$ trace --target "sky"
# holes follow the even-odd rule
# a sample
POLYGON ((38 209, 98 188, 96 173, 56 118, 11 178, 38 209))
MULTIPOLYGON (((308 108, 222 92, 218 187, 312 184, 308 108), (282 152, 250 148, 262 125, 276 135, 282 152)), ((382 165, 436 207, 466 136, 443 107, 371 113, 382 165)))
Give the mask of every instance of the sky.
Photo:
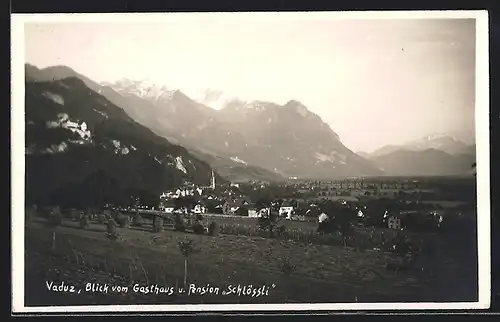
POLYGON ((25 28, 25 61, 40 68, 56 65, 66 65, 98 82, 111 82, 124 78, 135 80, 148 79, 157 84, 181 90, 195 99, 206 89, 219 90, 245 100, 263 100, 283 104, 292 99, 300 101, 311 111, 321 116, 340 137, 341 141, 352 150, 369 152, 387 144, 398 144, 438 132, 474 131, 475 79, 475 20, 471 19, 300 19, 274 19, 254 18, 249 15, 237 19, 215 14, 147 22, 102 22, 26 23, 25 28))

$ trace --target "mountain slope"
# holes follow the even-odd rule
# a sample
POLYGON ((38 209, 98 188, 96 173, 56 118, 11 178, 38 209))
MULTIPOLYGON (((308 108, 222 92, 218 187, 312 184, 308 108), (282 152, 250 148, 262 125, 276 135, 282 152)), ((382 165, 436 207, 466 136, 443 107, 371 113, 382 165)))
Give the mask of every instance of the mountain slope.
POLYGON ((135 121, 122 109, 91 89, 79 78, 73 77, 44 82, 27 73, 26 92, 26 155, 27 199, 31 202, 42 204, 58 203, 64 205, 81 206, 93 204, 98 205, 108 202, 125 203, 130 200, 130 196, 140 196, 155 203, 158 195, 164 190, 181 184, 187 180, 199 184, 205 185, 209 183, 212 169, 208 164, 191 155, 185 148, 172 144, 135 121))
MULTIPOLYGON (((305 178, 329 178, 343 176, 378 175, 382 172, 368 161, 352 152, 341 143, 338 137, 319 116, 311 112, 299 102, 291 101, 282 106, 269 102, 245 102, 234 99, 219 110, 214 110, 178 92, 167 99, 154 101, 155 108, 141 108, 141 115, 136 116, 138 121, 151 128, 161 135, 169 138, 187 147, 204 151, 210 155, 237 161, 246 167, 255 166, 285 177, 295 176, 305 178)), ((121 93, 132 100, 140 99, 135 88, 127 93, 121 93)), ((124 108, 133 118, 135 114, 129 104, 123 104, 124 108)), ((110 84, 113 88, 123 90, 123 85, 119 84, 110 84)), ((142 98, 152 104, 152 99, 142 98)))
MULTIPOLYGON (((153 84, 145 84, 141 82, 135 82, 124 79, 113 84, 106 83, 100 84, 83 75, 78 73, 66 66, 57 66, 41 69, 26 63, 25 68, 26 78, 31 81, 40 82, 55 80, 71 77, 76 77, 82 80, 87 86, 108 99, 111 103, 124 109, 133 120, 147 127, 157 134, 166 138, 173 143, 188 147, 203 161, 208 163, 219 172, 231 179, 261 180, 266 177, 270 180, 282 181, 284 177, 260 168, 233 162, 230 157, 222 158, 203 149, 198 149, 204 145, 200 140, 193 142, 190 135, 186 140, 184 132, 201 125, 196 123, 199 119, 198 114, 208 124, 214 121, 212 114, 212 109, 191 100, 181 92, 167 89, 166 87, 157 87, 153 84)), ((219 130, 218 124, 213 124, 214 129, 219 130)))
MULTIPOLYGON (((471 165, 475 160, 476 153, 475 148, 475 144, 470 145, 457 138, 460 133, 449 134, 445 133, 435 133, 421 138, 417 140, 413 140, 401 145, 386 145, 366 155, 367 158, 375 163, 384 170, 387 175, 462 175, 470 173, 471 165)), ((469 133, 462 135, 466 138, 469 133)))
POLYGON ((464 154, 452 155, 436 149, 429 149, 421 151, 414 151, 401 149, 399 150, 371 158, 371 160, 384 169, 387 175, 408 176, 464 175, 471 172, 471 166, 475 161, 475 155, 464 154))
POLYGON ((216 169, 221 176, 232 182, 264 181, 273 182, 285 181, 284 177, 274 172, 255 166, 249 166, 236 158, 232 159, 229 159, 216 156, 210 153, 206 153, 199 150, 189 150, 191 154, 206 162, 216 169))
POLYGON ((430 149, 433 149, 442 151, 452 155, 459 154, 468 154, 472 153, 475 154, 475 144, 469 144, 455 137, 455 135, 444 133, 435 133, 416 140, 413 140, 400 145, 386 145, 368 154, 370 158, 376 157, 391 153, 399 150, 422 151, 430 149))

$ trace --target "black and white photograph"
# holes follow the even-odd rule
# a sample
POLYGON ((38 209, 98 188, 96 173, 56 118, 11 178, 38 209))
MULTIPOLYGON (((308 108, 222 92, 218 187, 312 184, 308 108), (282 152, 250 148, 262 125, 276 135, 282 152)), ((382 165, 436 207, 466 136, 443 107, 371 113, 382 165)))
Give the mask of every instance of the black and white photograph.
POLYGON ((354 11, 346 12, 127 13, 123 14, 11 14, 12 79, 11 130, 12 216, 12 272, 13 312, 253 311, 447 309, 484 309, 490 306, 490 235, 488 11, 354 11))

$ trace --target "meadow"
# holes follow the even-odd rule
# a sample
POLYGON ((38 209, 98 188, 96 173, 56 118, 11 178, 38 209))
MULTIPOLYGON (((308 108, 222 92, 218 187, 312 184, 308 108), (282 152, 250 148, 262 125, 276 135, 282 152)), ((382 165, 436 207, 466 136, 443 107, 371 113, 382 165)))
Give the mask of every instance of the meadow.
POLYGON ((119 239, 113 241, 106 237, 106 226, 93 221, 88 229, 81 229, 78 222, 65 218, 59 228, 47 227, 45 218, 37 217, 27 222, 25 233, 26 253, 26 305, 99 304, 218 303, 366 302, 398 302, 475 301, 477 297, 477 254, 474 236, 461 234, 459 238, 450 235, 442 236, 435 233, 415 234, 424 250, 409 269, 398 271, 388 269, 388 264, 402 260, 383 247, 383 243, 392 232, 382 229, 358 227, 353 243, 344 245, 334 238, 323 240, 302 231, 315 229, 312 223, 284 221, 288 232, 272 239, 261 237, 256 232, 254 219, 224 218, 211 217, 204 220, 219 222, 220 236, 198 235, 173 231, 167 226, 163 232, 153 233, 149 222, 140 227, 118 228, 119 239), (71 283, 81 288, 88 282, 128 286, 128 293, 99 293, 63 294, 46 290, 46 281, 71 283), (134 284, 147 285, 172 286, 176 289, 184 287, 184 278, 189 289, 189 284, 219 286, 220 294, 147 294, 131 291, 134 284), (232 285, 252 285, 253 289, 266 290, 265 295, 230 294, 222 295, 232 285), (191 239, 195 250, 186 260, 179 248, 179 243, 191 239))

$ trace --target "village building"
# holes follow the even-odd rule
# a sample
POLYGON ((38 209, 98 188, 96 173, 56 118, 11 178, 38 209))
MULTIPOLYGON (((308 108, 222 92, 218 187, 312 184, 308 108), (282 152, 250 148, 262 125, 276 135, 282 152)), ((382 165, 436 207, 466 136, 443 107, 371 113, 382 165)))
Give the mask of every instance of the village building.
POLYGON ((247 199, 241 198, 237 198, 239 199, 232 199, 228 200, 224 203, 222 207, 223 213, 225 215, 234 215, 238 213, 238 214, 242 215, 242 213, 244 213, 243 215, 248 215, 248 210, 249 206, 253 207, 247 199))
POLYGON ((206 213, 206 209, 205 205, 201 202, 197 202, 199 203, 195 204, 192 210, 193 213, 198 214, 204 214, 206 213))
POLYGON ((161 205, 163 209, 161 209, 165 212, 170 214, 174 212, 175 208, 175 204, 174 200, 171 199, 163 201, 162 205, 161 205))
POLYGON ((257 211, 257 217, 264 217, 269 216, 270 212, 270 208, 268 207, 264 207, 266 208, 262 208, 257 211))
POLYGON ((291 200, 288 200, 283 202, 279 209, 279 214, 281 217, 285 217, 287 219, 291 219, 291 218, 294 213, 295 208, 297 203, 291 200))
POLYGON ((401 218, 398 216, 396 216, 392 215, 387 218, 387 226, 389 229, 400 230, 402 227, 401 218))
POLYGON ((249 207, 248 212, 248 217, 255 218, 260 217, 258 216, 259 214, 257 209, 254 205, 253 207, 249 207))

